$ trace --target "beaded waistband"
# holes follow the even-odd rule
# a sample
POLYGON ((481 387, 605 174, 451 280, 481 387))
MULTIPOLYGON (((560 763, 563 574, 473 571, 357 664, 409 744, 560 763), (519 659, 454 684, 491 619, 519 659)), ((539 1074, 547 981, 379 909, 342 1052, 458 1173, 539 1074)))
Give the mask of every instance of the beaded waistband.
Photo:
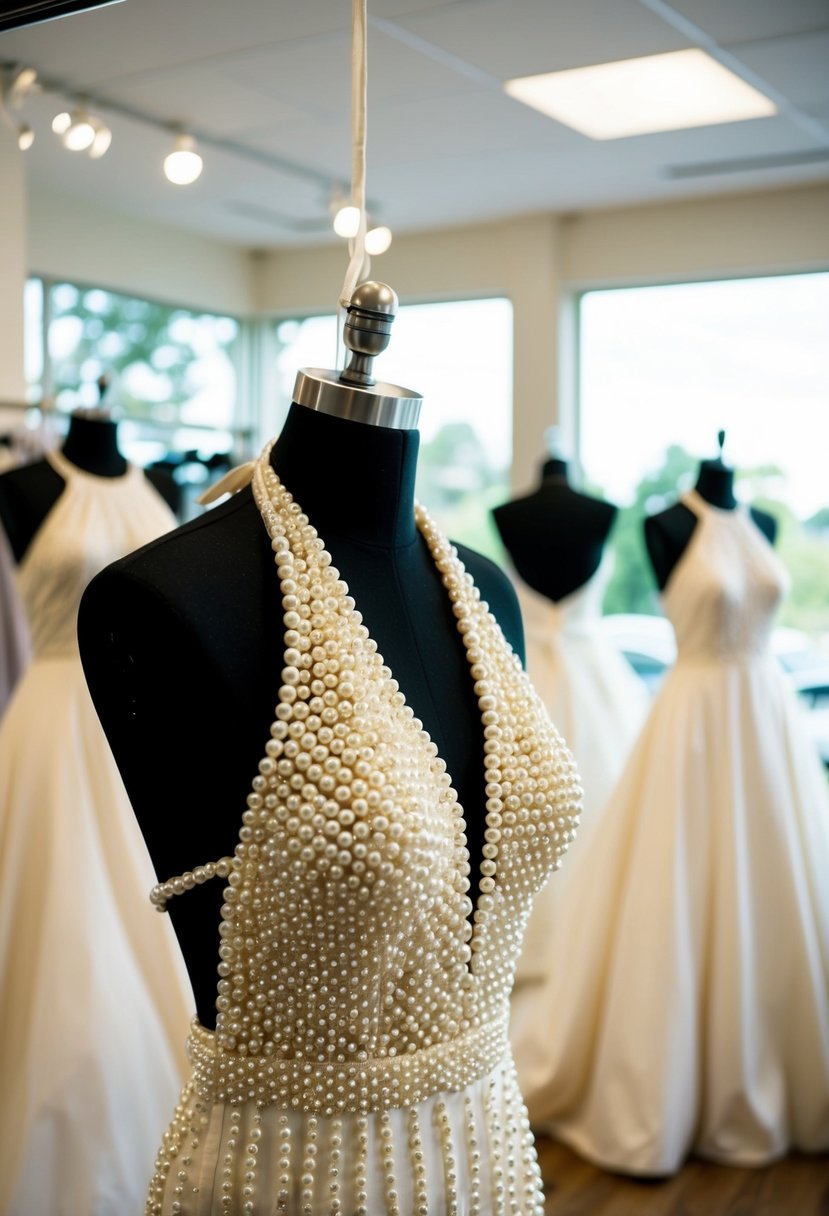
POLYGON ((347 1113, 368 1113, 413 1106, 438 1093, 459 1091, 492 1071, 508 1053, 507 1018, 501 1018, 452 1040, 398 1056, 330 1063, 291 1058, 244 1057, 218 1050, 215 1033, 205 1028, 194 1018, 186 1045, 192 1065, 195 1089, 202 1099, 237 1104, 253 1099, 261 1106, 276 1104, 282 1108, 329 1116, 347 1113))

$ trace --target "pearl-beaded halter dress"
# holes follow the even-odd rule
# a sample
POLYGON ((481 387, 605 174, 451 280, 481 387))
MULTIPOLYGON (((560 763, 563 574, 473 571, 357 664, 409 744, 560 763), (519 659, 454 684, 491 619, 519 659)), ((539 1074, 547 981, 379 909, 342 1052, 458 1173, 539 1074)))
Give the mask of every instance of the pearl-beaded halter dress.
POLYGON ((451 548, 420 509, 416 518, 453 602, 482 713, 482 762, 487 769, 486 841, 473 924, 464 819, 443 762, 385 666, 319 536, 273 472, 267 448, 255 467, 253 489, 270 536, 283 593, 286 658, 275 718, 244 813, 235 853, 154 888, 156 906, 215 876, 227 884, 222 916, 216 1032, 194 1023, 188 1046, 194 1069, 161 1148, 147 1203, 147 1213, 343 1216, 541 1215, 543 1199, 533 1140, 517 1084, 507 1037, 509 990, 532 898, 559 863, 577 825, 580 791, 573 763, 495 621, 451 548))
POLYGON ((638 742, 601 817, 601 836, 567 861, 570 873, 552 930, 552 965, 544 997, 551 1014, 549 1035, 516 1043, 525 1061, 525 1096, 532 1120, 603 1166, 640 1174, 671 1174, 689 1153, 739 1165, 762 1165, 793 1147, 812 1152, 829 1150, 829 793, 804 717, 767 642, 788 579, 781 562, 746 508, 719 510, 691 491, 682 500, 699 519, 665 589, 662 601, 677 637, 678 659, 661 687, 638 742))
POLYGON ((0 723, 0 1072, 0 1211, 5 1216, 102 1216, 139 1211, 157 1147, 158 1132, 186 1072, 181 1042, 195 1006, 180 951, 169 924, 146 919, 146 890, 154 872, 122 782, 87 689, 75 638, 78 607, 87 583, 104 566, 174 527, 175 518, 139 469, 132 467, 122 476, 108 479, 81 471, 56 452, 47 457, 66 484, 32 541, 17 572, 19 588, 35 652, 0 723))

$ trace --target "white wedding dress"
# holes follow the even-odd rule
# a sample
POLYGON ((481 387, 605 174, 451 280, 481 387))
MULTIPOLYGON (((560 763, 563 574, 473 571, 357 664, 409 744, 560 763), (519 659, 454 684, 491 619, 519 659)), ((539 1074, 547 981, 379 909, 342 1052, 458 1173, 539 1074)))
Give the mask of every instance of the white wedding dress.
POLYGON ((0 718, 3 713, 20 678, 30 659, 30 643, 28 629, 16 582, 13 556, 4 530, 0 524, 0 718))
POLYGON ((194 1007, 183 961, 167 918, 146 916, 146 889, 154 875, 139 829, 86 687, 76 641, 77 610, 86 584, 103 566, 171 528, 176 521, 137 467, 118 478, 90 476, 55 452, 48 457, 66 486, 35 536, 19 567, 19 588, 29 621, 35 656, 16 689, 0 725, 0 1071, 0 1212, 5 1216, 123 1216, 141 1211, 158 1138, 187 1066, 180 1046, 194 1007))
POLYGON ((746 509, 718 510, 692 492, 683 499, 699 518, 694 532, 664 591, 664 606, 677 634, 678 654, 614 794, 575 856, 553 933, 551 969, 544 998, 551 1014, 545 1037, 534 1033, 515 1044, 524 1063, 524 1093, 532 1120, 601 1166, 655 1176, 675 1171, 690 1152, 721 1162, 759 1166, 795 1147, 809 1152, 829 1149, 829 800, 825 778, 793 694, 767 647, 773 616, 787 580, 781 563, 746 509))
MULTIPOLYGON (((612 560, 606 552, 596 571, 581 587, 554 603, 513 575, 524 623, 527 674, 576 761, 584 792, 580 834, 572 847, 567 867, 550 879, 533 906, 517 970, 512 1002, 513 1027, 536 1020, 537 1032, 544 1035, 553 1012, 538 1002, 538 987, 550 968, 550 927, 571 872, 571 864, 594 817, 600 812, 620 774, 647 714, 648 696, 644 684, 603 631, 601 623, 601 604, 612 569, 612 560)), ((520 1080, 524 1069, 520 1053, 515 1056, 520 1080)))

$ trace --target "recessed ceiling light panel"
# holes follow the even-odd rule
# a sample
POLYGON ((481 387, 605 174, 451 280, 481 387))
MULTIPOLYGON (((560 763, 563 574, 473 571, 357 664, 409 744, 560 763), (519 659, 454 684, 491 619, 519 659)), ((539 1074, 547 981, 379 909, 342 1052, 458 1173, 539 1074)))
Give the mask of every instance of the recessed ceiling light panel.
POLYGON ((772 101, 700 49, 692 49, 509 80, 503 86, 509 95, 593 139, 608 140, 637 135, 740 121, 774 115, 778 110, 772 101))

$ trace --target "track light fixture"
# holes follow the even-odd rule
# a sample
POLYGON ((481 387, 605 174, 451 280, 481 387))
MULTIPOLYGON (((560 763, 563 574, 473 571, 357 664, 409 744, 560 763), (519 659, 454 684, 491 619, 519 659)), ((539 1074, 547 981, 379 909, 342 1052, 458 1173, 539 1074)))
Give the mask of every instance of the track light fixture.
POLYGON ((0 117, 13 132, 19 148, 23 151, 28 150, 34 142, 34 132, 28 124, 17 120, 12 111, 20 109, 30 92, 37 90, 38 73, 34 68, 16 64, 0 64, 0 117))
MULTIPOLYGON (((336 234, 344 239, 353 239, 358 233, 360 221, 360 211, 358 207, 351 205, 342 187, 334 187, 329 204, 329 212, 332 217, 332 225, 336 234)), ((392 231, 386 226, 371 226, 371 216, 366 214, 367 229, 365 240, 366 252, 371 256, 378 256, 388 249, 392 241, 392 231)))
POLYGON ((35 88, 38 78, 38 74, 35 68, 19 65, 11 71, 10 76, 5 92, 6 100, 12 108, 19 109, 27 97, 35 88))
POLYGON ((110 146, 112 139, 112 134, 109 128, 101 123, 96 126, 95 136, 92 143, 88 150, 89 156, 94 159, 98 159, 104 155, 110 146))
POLYGON ((356 236, 359 228, 360 214, 359 208, 349 205, 343 205, 337 210, 333 220, 333 227, 336 234, 346 239, 350 239, 356 236))
POLYGON ((164 173, 169 181, 178 185, 188 185, 196 181, 201 174, 203 167, 203 159, 196 150, 196 143, 193 137, 185 133, 179 133, 176 138, 173 151, 167 155, 164 161, 164 173))
POLYGON ((85 110, 81 109, 76 109, 71 116, 71 121, 61 137, 65 148, 71 151, 85 151, 91 147, 95 138, 95 128, 85 110))
POLYGON ((365 243, 366 252, 371 256, 378 256, 387 251, 392 242, 392 232, 387 226, 381 225, 370 229, 366 234, 365 243))
POLYGON ((91 158, 98 159, 108 150, 112 139, 112 133, 106 124, 99 118, 89 113, 84 106, 80 105, 70 112, 64 111, 57 114, 52 121, 52 129, 60 138, 63 144, 68 150, 76 152, 86 151, 91 158))
MULTIPOLYGON (((92 109, 101 109, 175 135, 175 145, 164 159, 164 175, 175 185, 190 185, 200 177, 204 164, 195 137, 184 130, 180 122, 169 123, 153 115, 105 96, 81 94, 67 81, 40 75, 36 69, 20 63, 0 60, 0 120, 10 128, 21 150, 29 150, 36 136, 31 126, 18 120, 13 111, 19 109, 34 92, 64 99, 70 105, 53 116, 51 129, 68 151, 85 152, 93 160, 105 155, 113 139, 111 129, 92 109)), ((360 211, 350 203, 347 186, 325 173, 225 138, 200 131, 198 137, 200 143, 323 186, 328 193, 330 219, 337 234, 347 240, 354 239, 359 229, 360 211)), ((374 204, 368 202, 366 210, 366 252, 377 257, 389 248, 393 236, 386 225, 373 226, 370 211, 374 204)), ((316 230, 319 221, 303 219, 294 225, 298 231, 316 230)))

